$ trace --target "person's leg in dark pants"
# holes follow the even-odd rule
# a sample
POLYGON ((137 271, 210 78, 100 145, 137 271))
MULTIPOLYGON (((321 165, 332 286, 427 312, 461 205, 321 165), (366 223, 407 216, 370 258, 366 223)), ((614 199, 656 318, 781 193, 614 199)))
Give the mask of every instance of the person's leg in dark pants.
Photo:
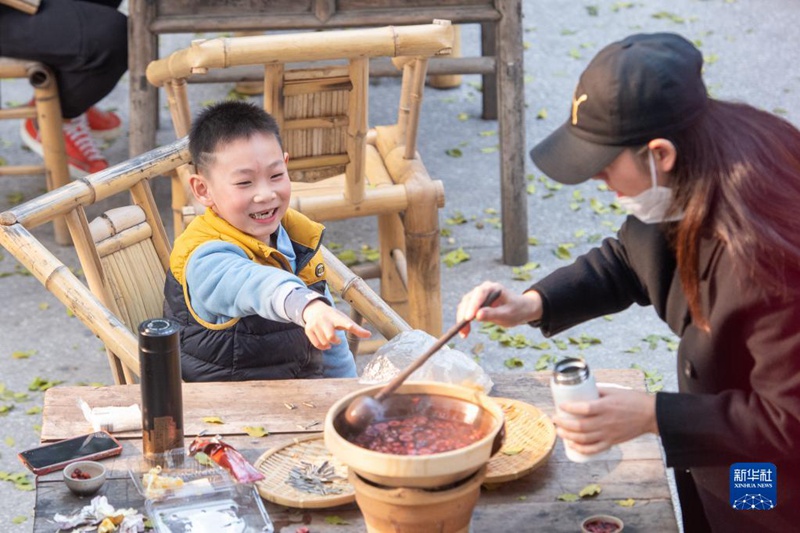
MULTIPOLYGON (((119 118, 113 113, 100 111, 92 106, 112 91, 127 68, 127 19, 117 8, 121 1, 43 0, 36 15, 27 15, 6 6, 0 6, 0 55, 43 62, 55 72, 64 122, 65 141, 71 174, 76 178, 108 167, 90 133, 108 139, 121 131, 119 118)), ((36 123, 30 119, 22 123, 21 134, 24 142, 37 153, 43 153, 36 123)))
POLYGON ((36 15, 28 15, 6 6, 0 6, 0 55, 22 59, 36 60, 46 64, 54 70, 57 77, 63 115, 67 119, 77 117, 108 94, 114 87, 127 69, 127 18, 115 8, 122 2, 117 1, 101 3, 71 0, 43 0, 36 15))

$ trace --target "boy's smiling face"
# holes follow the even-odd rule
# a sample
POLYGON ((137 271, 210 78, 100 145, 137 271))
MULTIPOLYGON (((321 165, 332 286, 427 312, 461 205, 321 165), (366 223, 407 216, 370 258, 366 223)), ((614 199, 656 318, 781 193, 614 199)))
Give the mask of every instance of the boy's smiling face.
POLYGON ((288 154, 284 153, 275 136, 270 134, 257 133, 249 138, 241 138, 217 147, 213 158, 204 175, 191 175, 190 182, 194 195, 205 206, 214 210, 219 216, 238 229, 268 244, 270 235, 275 232, 288 208, 291 194, 291 184, 287 171, 288 154))

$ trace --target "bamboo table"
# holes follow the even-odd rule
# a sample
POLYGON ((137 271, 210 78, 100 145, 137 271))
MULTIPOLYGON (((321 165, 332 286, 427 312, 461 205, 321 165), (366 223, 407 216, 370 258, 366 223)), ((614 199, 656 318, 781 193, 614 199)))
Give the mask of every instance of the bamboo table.
MULTIPOLYGON (((521 531, 574 532, 582 519, 591 515, 605 513, 620 517, 625 523, 625 532, 657 531, 661 533, 678 531, 658 439, 650 434, 619 446, 607 459, 578 464, 566 460, 561 442, 544 465, 526 476, 482 492, 472 519, 472 531, 521 531), (570 503, 556 499, 562 493, 576 493, 589 483, 598 483, 603 490, 599 495, 570 503), (635 499, 633 507, 620 507, 614 501, 635 499)), ((265 451, 320 428, 328 407, 344 395, 363 386, 353 379, 223 383, 188 383, 183 386, 184 423, 187 442, 202 429, 221 434, 253 463, 265 451), (245 426, 264 426, 271 434, 262 438, 250 438, 241 430, 245 426), (205 424, 200 418, 217 415, 225 422, 221 425, 205 424), (298 407, 289 411, 283 402, 292 402, 298 407)), ((138 384, 103 387, 54 387, 45 392, 42 441, 50 441, 91 432, 76 403, 77 398, 83 398, 91 405, 129 405, 140 400, 138 384)), ((331 509, 297 511, 267 502, 266 507, 277 531, 293 532, 304 524, 315 532, 359 532, 365 529, 362 516, 355 503, 331 509), (333 515, 343 518, 347 525, 330 525, 324 519, 333 515)), ((60 472, 37 477, 34 532, 52 532, 55 525, 49 520, 55 513, 74 513, 90 500, 74 496, 64 485, 60 472)), ((126 459, 141 453, 141 435, 133 432, 116 434, 124 444, 123 456, 106 460, 110 478, 101 491, 116 508, 135 507, 143 510, 143 502, 126 471, 126 459)), ((550 415, 553 409, 548 386, 549 372, 494 375, 495 387, 491 395, 518 399, 535 405, 550 415)), ((643 374, 637 370, 596 370, 597 380, 643 389, 643 374)))
POLYGON ((130 0, 129 5, 130 142, 130 155, 135 156, 154 148, 158 123, 157 89, 148 83, 145 74, 146 66, 158 57, 158 35, 175 33, 289 30, 419 24, 429 23, 434 19, 447 19, 456 24, 481 24, 482 58, 444 58, 431 60, 429 70, 430 74, 482 74, 483 119, 498 119, 500 148, 501 208, 503 235, 503 263, 518 266, 528 262, 527 196, 525 192, 525 141, 522 18, 522 0, 225 0, 130 0))

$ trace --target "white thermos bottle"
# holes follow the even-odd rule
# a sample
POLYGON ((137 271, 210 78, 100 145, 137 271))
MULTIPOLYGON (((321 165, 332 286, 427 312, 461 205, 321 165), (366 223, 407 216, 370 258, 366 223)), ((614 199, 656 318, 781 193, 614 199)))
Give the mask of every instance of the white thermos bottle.
MULTIPOLYGON (((559 409, 559 405, 563 402, 582 401, 588 401, 600 398, 594 377, 584 360, 576 358, 566 358, 556 363, 551 380, 551 389, 556 410, 559 416, 569 418, 576 418, 575 415, 569 414, 559 409)), ((565 451, 568 458, 574 462, 586 462, 590 456, 577 452, 570 448, 570 442, 565 440, 565 451)))

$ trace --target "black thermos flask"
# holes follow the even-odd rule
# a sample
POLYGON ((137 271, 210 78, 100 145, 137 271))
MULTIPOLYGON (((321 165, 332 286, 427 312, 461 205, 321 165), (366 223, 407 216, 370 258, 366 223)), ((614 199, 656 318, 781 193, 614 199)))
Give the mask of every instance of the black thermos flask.
POLYGON ((175 321, 165 318, 147 319, 139 325, 140 386, 142 397, 143 437, 143 453, 146 458, 154 459, 167 452, 184 448, 183 419, 179 339, 179 326, 175 321))

